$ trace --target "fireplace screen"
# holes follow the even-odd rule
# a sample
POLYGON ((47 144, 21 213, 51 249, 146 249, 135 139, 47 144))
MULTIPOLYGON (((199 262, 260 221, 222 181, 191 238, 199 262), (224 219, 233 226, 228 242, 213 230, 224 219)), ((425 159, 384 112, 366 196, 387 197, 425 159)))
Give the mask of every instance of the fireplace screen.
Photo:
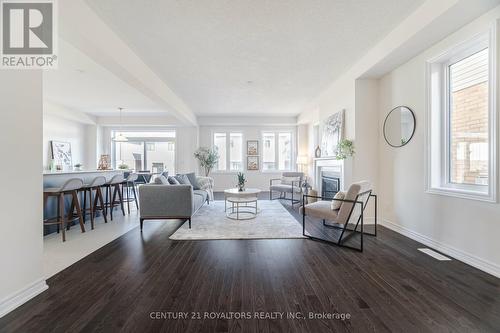
POLYGON ((322 188, 322 197, 325 199, 333 199, 336 193, 340 191, 340 178, 337 176, 327 173, 329 172, 323 172, 322 175, 321 179, 322 183, 321 190, 322 188))

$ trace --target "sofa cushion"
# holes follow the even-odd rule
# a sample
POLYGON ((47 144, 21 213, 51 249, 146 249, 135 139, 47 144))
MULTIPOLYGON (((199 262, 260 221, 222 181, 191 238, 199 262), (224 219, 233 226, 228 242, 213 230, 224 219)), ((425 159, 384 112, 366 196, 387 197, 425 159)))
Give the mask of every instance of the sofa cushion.
POLYGON ((178 185, 180 184, 176 178, 172 176, 169 176, 168 178, 168 182, 172 185, 178 185))
POLYGON ((181 184, 188 185, 192 185, 188 177, 184 174, 179 174, 175 176, 175 179, 181 184))
POLYGON ((199 183, 198 182, 197 178, 194 172, 190 173, 187 173, 186 175, 189 180, 189 181, 193 187, 193 190, 199 190, 201 188, 199 183))
POLYGON ((197 195, 203 197, 204 200, 206 201, 208 197, 208 195, 207 191, 203 190, 193 190, 194 195, 197 195))
POLYGON ((205 200, 203 196, 201 195, 193 195, 193 211, 192 213, 196 212, 198 209, 202 207, 205 202, 205 200))
POLYGON ((161 175, 160 176, 155 178, 154 182, 155 184, 170 185, 169 181, 168 180, 165 176, 161 175))

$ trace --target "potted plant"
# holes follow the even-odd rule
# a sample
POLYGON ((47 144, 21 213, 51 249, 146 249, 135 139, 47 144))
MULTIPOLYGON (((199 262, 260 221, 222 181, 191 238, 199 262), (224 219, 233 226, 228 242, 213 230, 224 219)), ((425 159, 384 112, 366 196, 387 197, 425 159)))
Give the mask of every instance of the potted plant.
POLYGON ((237 190, 241 192, 245 190, 245 184, 247 181, 244 174, 245 173, 239 172, 237 176, 238 178, 238 182, 237 187, 239 189, 237 190))
POLYGON ((336 159, 339 160, 343 160, 354 155, 355 154, 354 145, 353 141, 351 140, 346 139, 342 139, 338 144, 336 152, 336 159))
POLYGON ((74 171, 81 171, 83 166, 81 163, 78 163, 74 165, 74 171))
POLYGON ((209 176, 211 170, 215 167, 217 163, 219 158, 219 154, 216 148, 215 149, 211 149, 207 147, 200 147, 195 151, 194 156, 200 163, 200 167, 204 168, 205 174, 205 176, 209 176))
POLYGON ((119 164, 118 167, 118 169, 123 170, 128 170, 129 168, 127 164, 121 163, 123 164, 119 164))

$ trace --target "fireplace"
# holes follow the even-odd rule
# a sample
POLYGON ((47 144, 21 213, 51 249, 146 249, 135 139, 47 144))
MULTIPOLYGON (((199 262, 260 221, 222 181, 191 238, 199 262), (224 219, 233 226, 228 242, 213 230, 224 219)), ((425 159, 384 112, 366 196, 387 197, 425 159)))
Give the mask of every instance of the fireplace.
POLYGON ((340 178, 338 172, 321 171, 321 196, 325 199, 333 199, 336 193, 340 191, 340 178))
POLYGON ((325 194, 329 197, 333 197, 337 191, 343 190, 344 186, 344 161, 329 157, 325 157, 321 158, 316 158, 314 161, 314 182, 313 186, 317 191, 317 195, 321 196, 325 194))

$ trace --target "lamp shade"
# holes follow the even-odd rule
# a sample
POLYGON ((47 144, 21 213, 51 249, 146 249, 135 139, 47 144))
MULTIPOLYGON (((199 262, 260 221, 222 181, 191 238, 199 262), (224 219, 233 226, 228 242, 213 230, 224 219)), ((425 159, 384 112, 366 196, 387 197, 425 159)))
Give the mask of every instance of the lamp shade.
POLYGON ((113 139, 113 141, 118 142, 127 142, 128 140, 129 139, 122 134, 120 133, 116 135, 113 139))
POLYGON ((297 164, 300 165, 307 165, 309 161, 308 161, 309 159, 307 155, 298 155, 296 161, 297 164))

